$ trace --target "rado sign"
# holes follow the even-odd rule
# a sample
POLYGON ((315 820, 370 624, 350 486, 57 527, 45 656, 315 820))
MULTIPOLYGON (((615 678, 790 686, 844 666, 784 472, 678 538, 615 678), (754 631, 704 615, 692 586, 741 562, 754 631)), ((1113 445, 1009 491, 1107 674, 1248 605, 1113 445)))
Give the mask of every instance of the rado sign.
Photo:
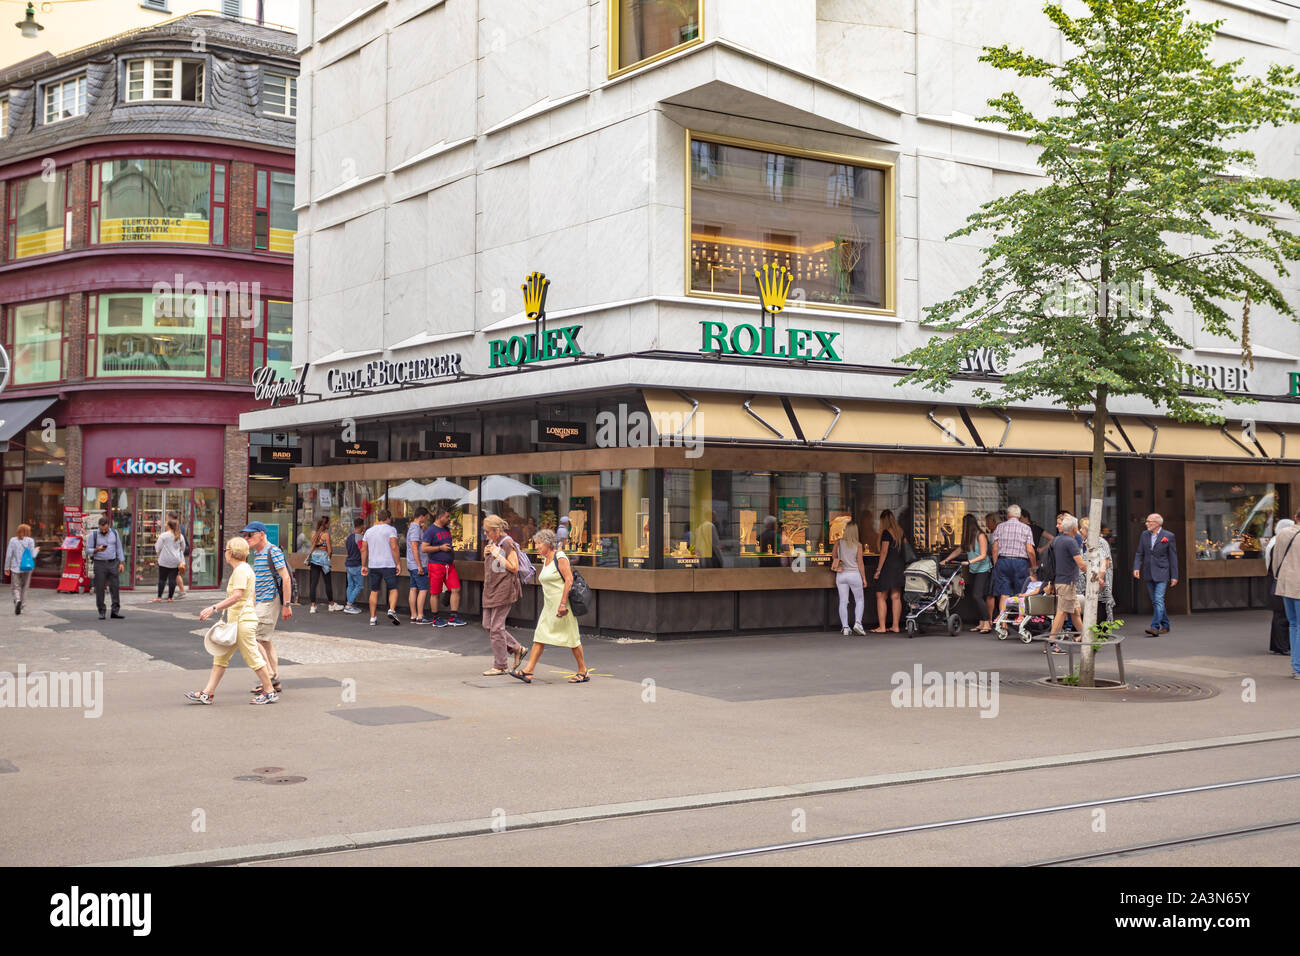
POLYGON ((292 381, 281 378, 272 366, 263 366, 254 371, 251 379, 254 389, 254 396, 256 401, 270 401, 275 403, 288 398, 302 398, 309 365, 304 365, 297 379, 292 381))

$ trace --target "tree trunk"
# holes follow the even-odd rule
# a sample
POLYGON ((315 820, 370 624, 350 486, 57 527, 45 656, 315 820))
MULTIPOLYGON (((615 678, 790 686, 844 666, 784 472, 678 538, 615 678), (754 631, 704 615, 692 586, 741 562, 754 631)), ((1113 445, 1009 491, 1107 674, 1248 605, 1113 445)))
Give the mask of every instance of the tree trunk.
POLYGON ((1081 652, 1078 687, 1095 687, 1095 663, 1094 650, 1090 643, 1096 639, 1095 627, 1098 617, 1098 600, 1101 587, 1101 556, 1098 542, 1101 529, 1105 474, 1105 433, 1108 420, 1107 403, 1108 396, 1106 388, 1099 388, 1097 396, 1093 424, 1093 441, 1089 512, 1089 532, 1087 540, 1086 571, 1086 589, 1083 597, 1083 645, 1081 652))

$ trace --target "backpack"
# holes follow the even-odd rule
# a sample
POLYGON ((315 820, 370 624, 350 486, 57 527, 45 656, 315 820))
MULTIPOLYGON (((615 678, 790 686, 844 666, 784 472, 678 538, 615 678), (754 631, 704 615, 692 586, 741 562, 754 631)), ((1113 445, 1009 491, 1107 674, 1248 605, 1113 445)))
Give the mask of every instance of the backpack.
POLYGON ((22 554, 18 570, 21 573, 29 572, 34 570, 34 556, 31 547, 24 545, 22 554))
POLYGON ((1038 580, 1048 583, 1053 583, 1056 576, 1056 561, 1054 551, 1054 541, 1048 545, 1048 546, 1038 565, 1037 574, 1038 580))
POLYGON ((276 551, 284 558, 283 551, 274 545, 270 545, 268 551, 268 566, 272 572, 278 596, 282 604, 297 605, 299 601, 299 590, 297 577, 292 568, 288 567, 286 558, 286 568, 289 572, 291 591, 289 601, 285 601, 281 576, 275 568, 273 558, 276 551))

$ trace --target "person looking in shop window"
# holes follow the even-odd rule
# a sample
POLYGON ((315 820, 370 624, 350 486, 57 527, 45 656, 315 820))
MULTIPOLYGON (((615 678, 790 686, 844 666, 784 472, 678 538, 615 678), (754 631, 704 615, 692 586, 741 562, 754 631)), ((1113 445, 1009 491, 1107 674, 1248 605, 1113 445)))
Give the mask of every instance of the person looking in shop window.
POLYGON ((967 593, 976 606, 977 612, 985 614, 983 618, 971 633, 991 633, 995 600, 990 590, 990 580, 992 573, 991 551, 987 533, 982 530, 974 514, 969 513, 964 516, 962 526, 962 539, 959 547, 955 549, 944 559, 946 563, 958 558, 968 563, 967 574, 969 582, 967 593))
POLYGON ((467 623, 458 615, 460 600, 460 581, 455 569, 452 534, 449 528, 451 518, 449 510, 440 506, 436 511, 433 521, 424 534, 422 547, 425 554, 430 555, 428 563, 430 602, 432 606, 433 619, 432 623, 434 627, 463 626, 467 623), (440 598, 444 583, 449 592, 450 612, 445 622, 441 617, 439 610, 440 598))
POLYGON ((343 610, 347 614, 359 614, 363 612, 355 604, 363 589, 361 542, 365 529, 365 520, 357 517, 354 521, 353 531, 345 540, 346 555, 345 562, 345 570, 347 577, 346 603, 343 610))
POLYGON ((886 604, 887 599, 892 607, 894 625, 889 631, 899 634, 902 616, 901 595, 904 579, 904 566, 901 547, 903 540, 903 533, 891 510, 885 508, 880 515, 879 555, 874 575, 874 584, 876 591, 878 625, 872 633, 885 633, 888 620, 886 604))
POLYGON ((842 635, 847 636, 851 633, 864 636, 863 620, 865 607, 864 590, 866 576, 862 546, 859 535, 858 525, 854 522, 848 522, 834 547, 831 569, 836 575, 835 579, 839 597, 839 612, 842 635), (855 620, 850 630, 848 615, 848 602, 851 593, 854 603, 855 620))
POLYGON ((391 522, 391 513, 386 509, 381 509, 378 514, 378 522, 366 531, 361 542, 362 562, 362 575, 368 575, 370 618, 370 626, 377 626, 377 604, 381 584, 386 585, 388 604, 387 616, 392 624, 400 625, 396 609, 399 593, 397 572, 400 549, 397 532, 391 522))
POLYGON ((410 613, 410 622, 414 624, 432 624, 432 619, 426 617, 424 612, 430 589, 427 563, 422 550, 423 535, 429 520, 430 511, 421 505, 415 512, 406 532, 407 562, 410 584, 408 599, 408 609, 410 613))

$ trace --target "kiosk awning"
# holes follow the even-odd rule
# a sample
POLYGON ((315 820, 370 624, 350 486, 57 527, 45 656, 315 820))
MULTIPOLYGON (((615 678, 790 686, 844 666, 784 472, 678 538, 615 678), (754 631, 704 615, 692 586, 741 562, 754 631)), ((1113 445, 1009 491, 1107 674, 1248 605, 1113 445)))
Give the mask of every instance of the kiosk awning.
POLYGON ((57 397, 43 397, 0 402, 0 442, 7 442, 24 429, 43 412, 57 401, 57 397))

